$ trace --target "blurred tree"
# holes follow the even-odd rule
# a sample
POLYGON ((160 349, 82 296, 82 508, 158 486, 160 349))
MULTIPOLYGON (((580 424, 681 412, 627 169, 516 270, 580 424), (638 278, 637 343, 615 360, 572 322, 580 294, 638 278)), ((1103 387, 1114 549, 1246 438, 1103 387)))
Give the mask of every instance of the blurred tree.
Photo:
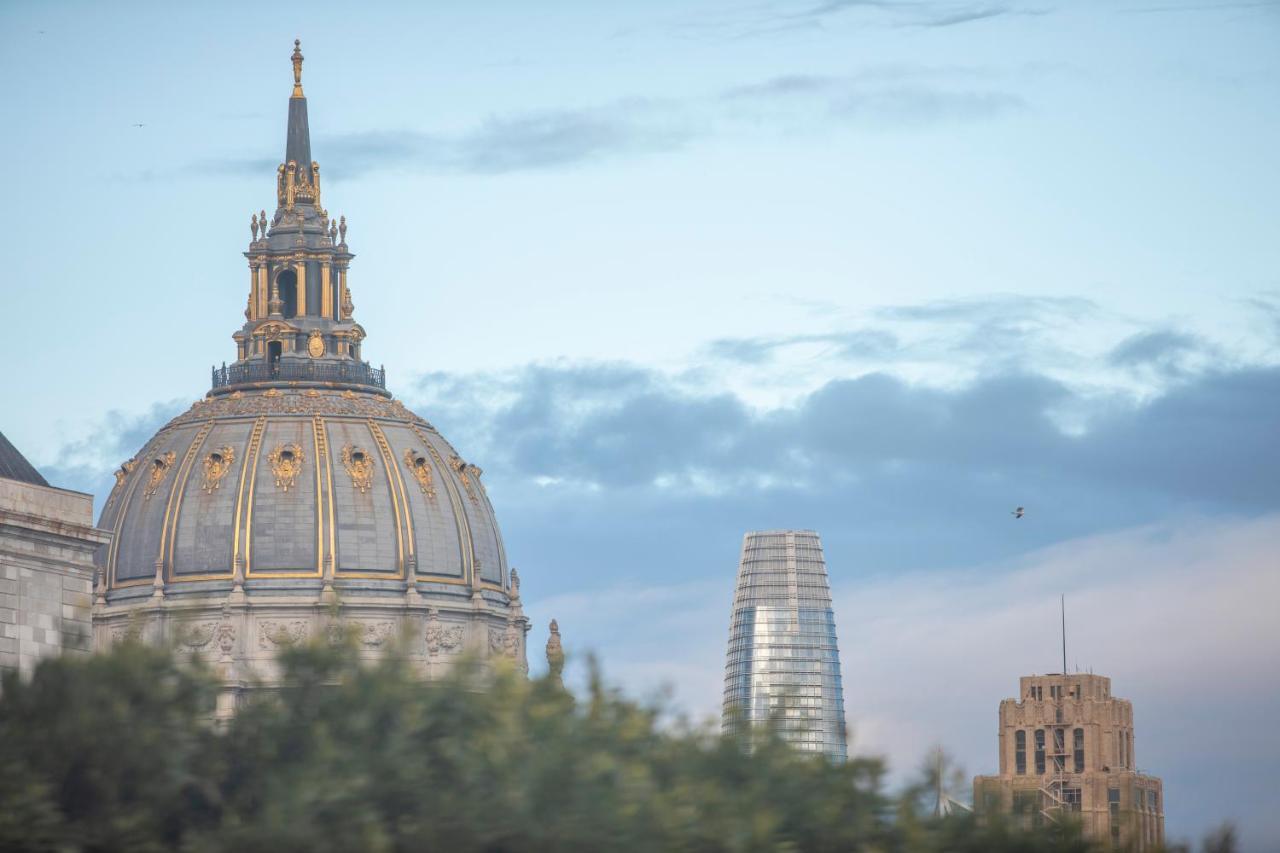
POLYGON ((393 654, 375 665, 362 664, 354 648, 340 644, 291 649, 283 654, 284 686, 257 692, 222 731, 209 724, 215 693, 210 673, 198 663, 183 663, 165 651, 130 645, 93 658, 42 661, 29 682, 5 679, 0 711, 0 849, 39 851, 436 851, 674 851, 738 853, 793 851, 1081 853, 1094 850, 1070 825, 1033 834, 1000 822, 978 823, 969 814, 938 815, 922 790, 938 791, 937 774, 956 775, 947 761, 931 761, 921 782, 894 799, 884 793, 884 768, 877 759, 856 759, 840 765, 793 749, 767 730, 726 737, 713 730, 665 720, 659 707, 638 705, 607 687, 595 669, 581 698, 565 690, 556 674, 532 681, 510 670, 491 671, 466 660, 445 680, 421 683, 406 662, 393 654))

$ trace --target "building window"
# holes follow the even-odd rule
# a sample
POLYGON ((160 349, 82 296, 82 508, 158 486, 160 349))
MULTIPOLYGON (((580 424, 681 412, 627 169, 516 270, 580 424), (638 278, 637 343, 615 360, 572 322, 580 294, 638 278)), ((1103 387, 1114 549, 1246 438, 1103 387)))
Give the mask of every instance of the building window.
POLYGON ((1038 729, 1035 733, 1035 759, 1036 775, 1042 775, 1045 773, 1045 737, 1044 730, 1038 729))
POLYGON ((1078 787, 1064 787, 1062 790, 1063 799, 1067 809, 1070 811, 1077 812, 1081 811, 1081 789, 1078 787))
POLYGON ((1073 734, 1074 772, 1079 773, 1084 772, 1085 762, 1084 737, 1084 730, 1081 728, 1075 728, 1073 734))
POLYGON ((1060 772, 1065 771, 1065 729, 1059 728, 1053 729, 1053 742, 1054 752, 1053 754, 1055 771, 1060 772))
POLYGON ((284 270, 277 278, 277 291, 282 302, 282 313, 285 318, 291 318, 297 316, 300 301, 297 286, 297 274, 291 270, 284 270))
POLYGON ((1154 813, 1158 811, 1158 803, 1156 789, 1149 789, 1147 792, 1147 802, 1148 810, 1154 813))
POLYGON ((1017 775, 1025 775, 1026 771, 1026 733, 1023 729, 1015 732, 1015 763, 1017 775))

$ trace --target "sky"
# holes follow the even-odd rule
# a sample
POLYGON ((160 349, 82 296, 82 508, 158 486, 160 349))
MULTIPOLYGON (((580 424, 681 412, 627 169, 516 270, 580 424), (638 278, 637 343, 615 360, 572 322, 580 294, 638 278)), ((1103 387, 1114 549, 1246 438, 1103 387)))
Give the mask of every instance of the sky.
POLYGON ((718 714, 731 592, 745 530, 808 527, 822 534, 831 577, 854 752, 885 755, 899 781, 940 743, 972 774, 994 772, 996 709, 1024 674, 1059 670, 1058 594, 1066 594, 1070 666, 1106 674, 1136 708, 1138 765, 1165 778, 1168 835, 1191 840, 1226 818, 1238 822, 1247 851, 1280 848, 1280 819, 1273 807, 1280 631, 1271 612, 1280 589, 1280 198, 1280 3, 1200 0, 1019 1, 757 0, 750 2, 331 4, 180 4, 0 3, 0 72, 8 83, 0 144, 9 362, 0 371, 0 428, 55 484, 106 495, 114 468, 208 387, 208 367, 230 359, 248 285, 249 215, 273 205, 274 171, 283 151, 292 39, 301 38, 312 135, 330 213, 348 217, 356 317, 369 332, 364 355, 387 367, 389 387, 481 466, 533 619, 532 662, 555 616, 577 661, 597 653, 609 679, 698 719, 718 714))

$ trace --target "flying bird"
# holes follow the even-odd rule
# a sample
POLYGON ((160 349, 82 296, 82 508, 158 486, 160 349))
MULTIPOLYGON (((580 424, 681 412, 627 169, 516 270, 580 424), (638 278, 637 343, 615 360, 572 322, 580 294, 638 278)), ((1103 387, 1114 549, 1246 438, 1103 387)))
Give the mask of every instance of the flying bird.
POLYGON ((1020 506, 1011 512, 1015 519, 1019 519, 1023 517, 1025 513, 1024 507, 1020 506))
POLYGON ((132 126, 136 128, 140 128, 145 127, 145 123, 134 123, 132 126))

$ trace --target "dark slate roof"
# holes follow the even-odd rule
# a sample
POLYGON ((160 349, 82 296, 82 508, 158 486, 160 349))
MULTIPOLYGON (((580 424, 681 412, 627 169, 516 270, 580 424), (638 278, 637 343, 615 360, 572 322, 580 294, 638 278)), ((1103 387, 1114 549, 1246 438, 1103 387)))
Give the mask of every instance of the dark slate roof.
POLYGON ((300 173, 309 176, 312 162, 310 146, 306 98, 292 97, 289 101, 285 163, 296 161, 300 173))
POLYGON ((48 482, 8 440, 4 435, 0 432, 0 477, 6 478, 43 486, 49 486, 48 482))

